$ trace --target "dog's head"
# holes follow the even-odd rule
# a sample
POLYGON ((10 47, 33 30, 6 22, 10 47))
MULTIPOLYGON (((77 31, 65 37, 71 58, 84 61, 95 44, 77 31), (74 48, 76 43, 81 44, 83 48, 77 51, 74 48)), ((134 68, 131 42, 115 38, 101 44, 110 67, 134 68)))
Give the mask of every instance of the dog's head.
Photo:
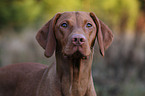
POLYGON ((65 12, 63 13, 58 13, 49 21, 41 28, 37 34, 36 38, 38 42, 45 50, 45 56, 49 57, 52 56, 53 53, 55 49, 60 52, 64 54, 65 56, 74 57, 84 57, 89 56, 92 51, 92 49, 97 37, 99 48, 100 48, 100 52, 104 57, 104 50, 108 48, 112 41, 113 37, 111 30, 101 21, 100 21, 94 13, 80 12, 65 12))

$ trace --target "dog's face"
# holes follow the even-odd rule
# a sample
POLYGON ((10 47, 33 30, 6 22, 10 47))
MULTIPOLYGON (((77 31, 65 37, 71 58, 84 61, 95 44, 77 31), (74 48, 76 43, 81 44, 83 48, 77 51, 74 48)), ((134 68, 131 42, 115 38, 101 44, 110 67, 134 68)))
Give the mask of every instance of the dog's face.
POLYGON ((62 13, 58 13, 49 21, 41 28, 37 34, 36 38, 38 42, 45 50, 45 56, 49 57, 53 55, 54 50, 59 51, 58 53, 62 53, 64 56, 80 58, 81 57, 85 57, 89 55, 92 51, 96 38, 97 39, 100 50, 100 52, 104 57, 104 50, 108 48, 110 45, 112 41, 113 37, 112 32, 103 22, 99 20, 95 14, 91 12, 90 13, 86 12, 66 12, 62 13))
POLYGON ((96 36, 96 26, 93 20, 90 16, 89 13, 83 12, 66 12, 62 14, 61 15, 57 21, 55 27, 55 35, 58 46, 61 47, 61 50, 63 54, 70 57, 73 56, 75 57, 80 56, 84 57, 88 56, 91 52, 91 48, 93 47, 96 36))

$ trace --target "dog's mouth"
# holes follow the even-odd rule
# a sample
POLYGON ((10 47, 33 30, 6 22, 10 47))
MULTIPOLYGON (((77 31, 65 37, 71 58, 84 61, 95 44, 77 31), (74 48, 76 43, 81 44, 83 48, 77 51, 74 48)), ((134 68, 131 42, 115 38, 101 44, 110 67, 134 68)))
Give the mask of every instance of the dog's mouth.
POLYGON ((70 55, 64 55, 68 57, 66 58, 75 59, 87 59, 88 56, 85 55, 78 51, 77 50, 74 54, 70 55))
POLYGON ((64 48, 62 52, 66 58, 75 59, 87 59, 91 53, 91 49, 87 43, 86 43, 82 45, 74 45, 70 43, 68 43, 64 48))
POLYGON ((72 52, 73 53, 69 54, 64 53, 64 57, 68 58, 69 59, 87 59, 89 55, 87 55, 84 53, 83 52, 80 48, 75 49, 77 50, 71 50, 72 52))

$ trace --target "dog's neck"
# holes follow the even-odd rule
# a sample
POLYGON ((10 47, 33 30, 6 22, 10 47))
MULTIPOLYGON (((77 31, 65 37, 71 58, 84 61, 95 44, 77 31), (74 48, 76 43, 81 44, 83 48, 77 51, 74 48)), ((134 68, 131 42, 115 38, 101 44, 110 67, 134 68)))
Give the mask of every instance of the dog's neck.
POLYGON ((89 83, 91 78, 91 68, 93 57, 93 52, 89 55, 87 59, 75 59, 71 58, 71 59, 64 56, 63 55, 61 52, 57 52, 56 50, 56 65, 57 73, 60 79, 62 90, 62 94, 65 96, 80 96, 85 95, 89 83))

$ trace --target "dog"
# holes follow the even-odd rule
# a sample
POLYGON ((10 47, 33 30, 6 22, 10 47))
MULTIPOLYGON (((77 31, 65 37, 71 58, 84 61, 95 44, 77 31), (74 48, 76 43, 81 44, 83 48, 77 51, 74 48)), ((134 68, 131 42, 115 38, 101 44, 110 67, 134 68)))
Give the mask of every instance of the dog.
POLYGON ((4 67, 0 68, 0 96, 97 96, 95 91, 91 72, 91 68, 93 57, 93 51, 96 40, 98 43, 101 55, 104 56, 104 52, 110 45, 113 39, 112 31, 108 27, 108 26, 98 19, 96 15, 92 12, 84 12, 78 11, 76 12, 70 12, 58 13, 41 28, 37 33, 36 38, 41 47, 45 50, 44 54, 48 58, 52 56, 55 51, 56 61, 49 67, 45 65, 36 63, 25 63, 9 65, 4 67))

